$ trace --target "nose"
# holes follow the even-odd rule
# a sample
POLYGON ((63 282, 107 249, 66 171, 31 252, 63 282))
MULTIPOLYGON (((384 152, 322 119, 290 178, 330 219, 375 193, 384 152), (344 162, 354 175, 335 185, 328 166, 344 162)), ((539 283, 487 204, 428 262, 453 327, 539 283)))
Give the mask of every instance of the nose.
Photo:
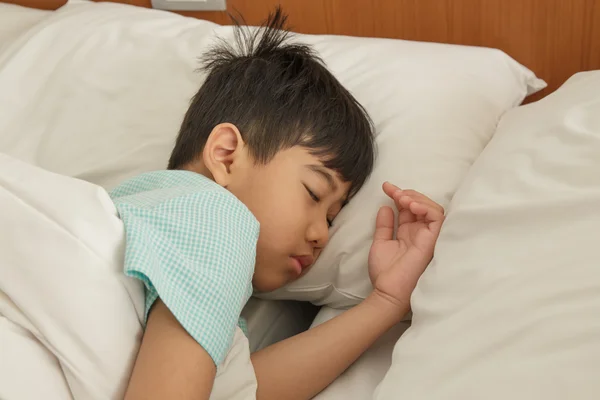
POLYGON ((323 220, 320 219, 310 224, 307 231, 307 241, 311 243, 315 249, 321 249, 328 243, 329 237, 329 227, 327 222, 324 218, 323 220))

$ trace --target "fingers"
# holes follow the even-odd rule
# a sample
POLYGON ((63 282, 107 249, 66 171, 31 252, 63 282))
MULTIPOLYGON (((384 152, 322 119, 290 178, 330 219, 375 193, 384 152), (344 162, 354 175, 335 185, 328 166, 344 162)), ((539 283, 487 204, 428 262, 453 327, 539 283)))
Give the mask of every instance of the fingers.
POLYGON ((408 205, 404 205, 400 202, 400 198, 402 190, 396 186, 386 181, 383 185, 383 190, 389 198, 390 198, 394 201, 395 205, 399 212, 398 223, 401 224, 409 222, 414 222, 416 219, 414 215, 410 211, 408 208, 408 205))
POLYGON ((398 222, 399 225, 416 221, 418 216, 412 212, 410 208, 410 204, 414 202, 414 200, 407 196, 403 196, 401 192, 397 192, 395 196, 394 200, 399 211, 398 222))
POLYGON ((408 199, 403 202, 399 202, 400 199, 405 196, 409 198, 414 201, 427 205, 437 210, 444 215, 444 208, 440 205, 428 197, 417 191, 408 189, 401 189, 395 185, 394 185, 389 182, 384 182, 383 186, 383 190, 389 197, 393 199, 397 206, 400 211, 403 208, 408 208, 408 199))
POLYGON ((407 196, 420 203, 425 204, 433 208, 438 210, 439 212, 444 213, 444 208, 440 205, 428 197, 419 192, 412 190, 402 190, 402 195, 407 196))
POLYGON ((440 221, 444 219, 444 215, 437 207, 433 207, 427 204, 421 203, 417 201, 412 201, 409 206, 409 208, 414 215, 423 217, 422 219, 430 223, 440 221))
POLYGON ((394 232, 394 214, 393 210, 389 207, 381 207, 378 212, 376 220, 376 226, 374 234, 373 240, 392 240, 394 232))
POLYGON ((387 196, 393 199, 394 194, 399 190, 401 190, 400 188, 395 185, 391 184, 391 183, 386 181, 386 182, 383 183, 383 190, 387 196))

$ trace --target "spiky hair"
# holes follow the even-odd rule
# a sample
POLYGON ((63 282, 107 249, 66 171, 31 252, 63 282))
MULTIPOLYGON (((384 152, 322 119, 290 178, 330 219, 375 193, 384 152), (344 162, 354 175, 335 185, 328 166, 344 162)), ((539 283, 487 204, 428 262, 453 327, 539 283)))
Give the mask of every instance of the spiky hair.
POLYGON ((286 28, 287 17, 278 7, 259 28, 250 28, 235 21, 233 42, 222 39, 203 56, 201 69, 207 78, 193 99, 182 124, 169 164, 170 169, 181 168, 199 157, 213 128, 220 123, 228 122, 236 125, 257 163, 268 163, 279 151, 296 146, 303 146, 322 161, 325 166, 338 172, 351 186, 349 195, 353 196, 365 182, 373 168, 375 153, 373 125, 366 111, 333 75, 311 47, 291 41, 291 34, 286 28))

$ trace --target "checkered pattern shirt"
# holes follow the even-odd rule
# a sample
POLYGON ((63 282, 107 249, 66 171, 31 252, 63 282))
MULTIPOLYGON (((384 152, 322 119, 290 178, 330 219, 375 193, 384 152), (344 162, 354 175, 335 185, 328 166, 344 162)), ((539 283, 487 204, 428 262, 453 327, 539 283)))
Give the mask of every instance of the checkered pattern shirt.
POLYGON ((124 224, 126 235, 125 274, 142 280, 146 289, 146 318, 151 307, 159 297, 191 336, 205 349, 218 366, 223 361, 231 345, 241 312, 252 292, 251 282, 254 269, 259 223, 250 211, 231 193, 206 177, 189 171, 157 171, 140 175, 125 182, 113 190, 110 195, 124 224))

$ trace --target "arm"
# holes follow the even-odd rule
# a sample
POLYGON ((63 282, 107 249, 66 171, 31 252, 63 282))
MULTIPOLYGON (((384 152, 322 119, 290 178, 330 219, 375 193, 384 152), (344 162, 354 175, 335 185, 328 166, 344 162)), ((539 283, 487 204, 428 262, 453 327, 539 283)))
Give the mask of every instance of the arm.
POLYGON ((147 326, 126 393, 125 400, 137 400, 168 399, 193 400, 209 399, 216 372, 215 364, 206 351, 186 332, 163 302, 159 299, 153 307, 149 315, 147 326))
POLYGON ((374 292, 360 304, 339 316, 313 329, 268 347, 251 356, 258 382, 257 400, 285 399, 294 400, 305 400, 313 397, 331 383, 382 335, 401 320, 410 309, 410 296, 419 278, 432 259, 434 247, 444 219, 444 209, 420 193, 409 190, 402 190, 386 182, 383 188, 384 192, 393 199, 398 210, 398 227, 395 233, 394 212, 390 207, 382 207, 378 213, 375 232, 369 256, 369 274, 374 287, 374 292))
POLYGON ((379 294, 373 293, 359 305, 330 320, 314 328, 252 354, 252 361, 258 381, 257 400, 277 399, 302 400, 312 398, 332 382, 346 369, 383 334, 402 319, 408 309, 400 310, 379 294))

